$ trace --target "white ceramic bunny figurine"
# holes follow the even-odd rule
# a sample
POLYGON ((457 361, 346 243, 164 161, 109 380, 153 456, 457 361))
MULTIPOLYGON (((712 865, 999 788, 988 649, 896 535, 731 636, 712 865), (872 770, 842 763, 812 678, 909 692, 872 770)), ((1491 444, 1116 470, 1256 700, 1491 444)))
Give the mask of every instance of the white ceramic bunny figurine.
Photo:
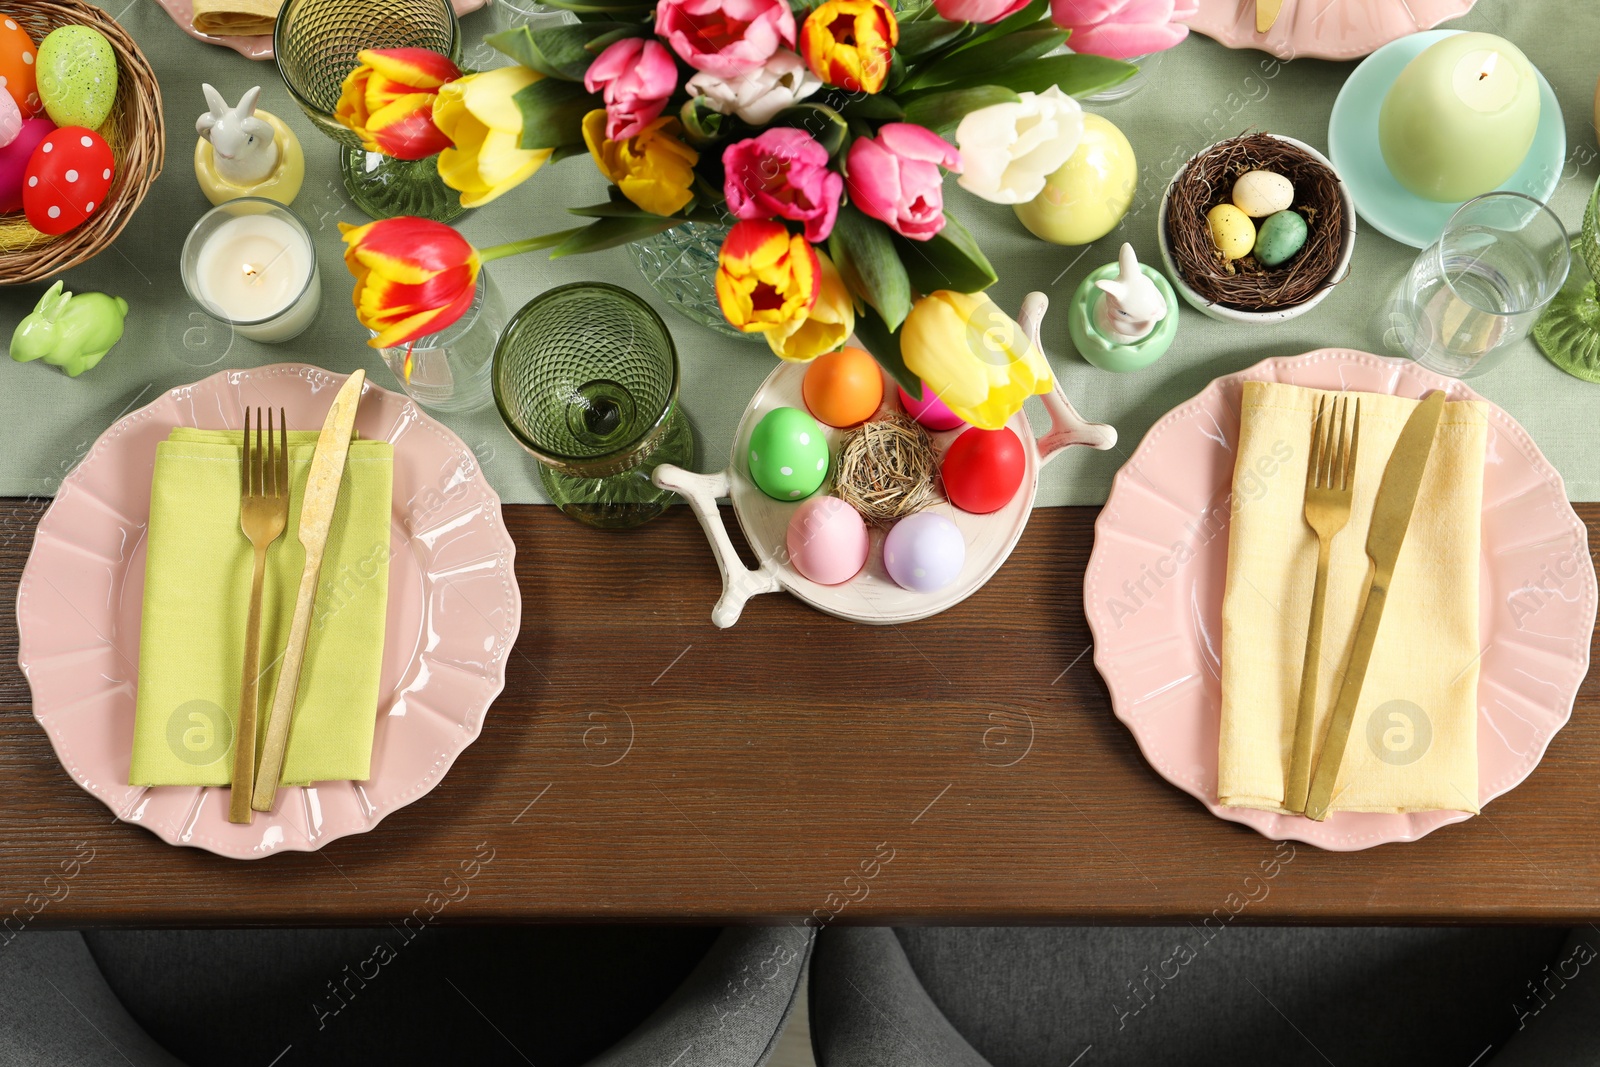
POLYGON ((1157 286, 1141 272, 1132 244, 1123 243, 1119 255, 1119 272, 1117 278, 1101 280, 1095 283, 1105 294, 1096 307, 1095 327, 1108 339, 1124 344, 1133 344, 1148 336, 1168 313, 1167 302, 1157 286))
POLYGON ((208 83, 202 85, 210 110, 196 121, 196 131, 209 141, 215 154, 216 169, 222 178, 236 185, 250 185, 264 181, 278 167, 279 149, 272 125, 254 113, 261 90, 257 85, 245 93, 236 107, 230 107, 218 91, 208 83))

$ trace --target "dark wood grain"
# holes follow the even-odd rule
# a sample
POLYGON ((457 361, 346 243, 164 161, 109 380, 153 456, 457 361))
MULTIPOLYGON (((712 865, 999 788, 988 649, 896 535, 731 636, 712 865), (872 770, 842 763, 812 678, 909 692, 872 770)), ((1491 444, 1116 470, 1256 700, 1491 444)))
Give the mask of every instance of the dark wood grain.
MULTIPOLYGON (((347 924, 399 920, 444 893, 446 877, 481 847, 493 858, 435 921, 649 920, 899 922, 1197 922, 1212 914, 1242 922, 1589 921, 1600 919, 1600 693, 1587 678, 1573 716, 1530 779, 1477 817, 1414 842, 1345 855, 1276 846, 1245 827, 1220 820, 1150 770, 1110 708, 1091 658, 1080 593, 1096 509, 1039 510, 1012 558, 983 591, 943 616, 895 629, 846 624, 779 594, 752 600, 736 628, 719 632, 708 619, 719 581, 699 528, 685 508, 629 535, 588 531, 546 507, 508 507, 524 604, 522 635, 483 734, 434 791, 364 835, 335 841, 320 851, 244 863, 170 845, 112 816, 66 776, 31 713, 10 611, 0 618, 0 914, 16 925, 347 924), (80 846, 92 858, 70 879, 50 878, 80 846)), ((9 606, 43 501, 0 501, 0 594, 9 606)), ((1578 507, 1591 529, 1600 524, 1600 504, 1578 507)))

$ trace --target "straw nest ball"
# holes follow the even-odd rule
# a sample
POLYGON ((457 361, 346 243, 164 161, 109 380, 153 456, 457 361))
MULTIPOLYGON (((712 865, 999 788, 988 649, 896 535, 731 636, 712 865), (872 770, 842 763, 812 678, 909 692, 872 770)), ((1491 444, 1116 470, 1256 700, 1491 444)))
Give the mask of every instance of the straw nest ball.
POLYGON ((1297 146, 1266 133, 1254 133, 1219 142, 1192 159, 1172 184, 1166 234, 1174 264, 1191 290, 1210 303, 1247 312, 1268 312, 1296 306, 1341 280, 1335 273, 1347 226, 1339 178, 1332 169, 1297 146), (1212 239, 1207 213, 1219 204, 1230 203, 1234 184, 1243 173, 1254 170, 1272 171, 1289 179, 1295 188, 1292 209, 1305 217, 1309 231, 1303 248, 1288 262, 1272 268, 1262 264, 1252 254, 1231 262, 1222 255, 1212 239))
POLYGON ((928 506, 937 499, 935 480, 937 461, 928 431, 904 413, 892 412, 848 432, 842 439, 835 475, 834 493, 857 510, 868 523, 883 527, 928 506))
POLYGON ((37 46, 50 31, 69 24, 93 27, 106 37, 116 57, 118 85, 111 113, 97 131, 112 149, 116 173, 106 202, 82 224, 64 234, 52 236, 35 231, 21 214, 0 217, 0 285, 48 279, 98 254, 120 234, 161 171, 164 159, 165 139, 160 88, 152 68, 131 36, 107 12, 82 0, 26 0, 8 7, 8 15, 24 28, 37 46))

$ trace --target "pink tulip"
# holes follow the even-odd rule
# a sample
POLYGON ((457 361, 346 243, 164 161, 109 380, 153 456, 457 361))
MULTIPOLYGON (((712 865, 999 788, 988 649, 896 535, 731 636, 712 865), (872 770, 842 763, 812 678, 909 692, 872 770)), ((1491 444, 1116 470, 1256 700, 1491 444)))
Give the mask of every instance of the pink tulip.
POLYGON ((658 0, 655 30, 685 62, 696 69, 728 80, 760 68, 781 46, 794 49, 796 38, 795 18, 787 0, 658 0))
POLYGON ((858 139, 852 143, 847 157, 848 189, 853 202, 861 211, 880 220, 905 237, 916 240, 929 240, 943 228, 941 166, 948 170, 960 171, 960 156, 956 148, 924 127, 905 123, 884 124, 875 139, 858 139))
POLYGON ((1075 52, 1120 59, 1131 59, 1172 48, 1187 36, 1188 28, 1179 23, 1198 14, 1200 0, 1051 0, 1051 16, 1056 25, 1072 32, 1067 45, 1075 52))
POLYGON ((607 115, 606 138, 611 141, 619 142, 637 135, 660 114, 677 85, 678 69, 672 55, 666 47, 653 40, 627 38, 610 44, 590 65, 583 81, 590 93, 603 92, 607 115))
POLYGON ((991 23, 996 22, 1025 8, 1030 0, 934 0, 933 6, 944 19, 956 22, 991 23))
POLYGON ((740 219, 769 219, 775 217, 804 223, 804 237, 810 243, 825 241, 833 229, 843 189, 843 178, 828 168, 829 154, 807 131, 791 128, 771 128, 754 138, 732 143, 724 152, 725 194, 730 210, 740 219))

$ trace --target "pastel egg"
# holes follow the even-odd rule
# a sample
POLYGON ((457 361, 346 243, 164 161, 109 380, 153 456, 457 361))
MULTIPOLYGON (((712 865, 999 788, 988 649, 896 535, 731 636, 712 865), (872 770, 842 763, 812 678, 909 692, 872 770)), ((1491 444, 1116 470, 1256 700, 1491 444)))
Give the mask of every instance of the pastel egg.
POLYGON ((795 512, 786 531, 786 544, 790 561, 801 574, 812 581, 824 585, 837 585, 849 580, 859 573, 867 558, 870 544, 867 528, 859 513, 842 499, 830 495, 808 498, 795 512))
POLYGON ((961 532, 949 518, 935 512, 923 511, 899 520, 889 532, 884 543, 884 563, 892 579, 903 588, 918 592, 931 592, 948 586, 959 577, 965 561, 966 546, 961 532))
POLYGON ((1025 450, 1015 432, 1006 426, 992 431, 974 427, 965 431, 951 444, 942 461, 941 474, 947 495, 955 506, 970 513, 985 514, 999 510, 1013 498, 1021 484, 1026 468, 1025 450))
POLYGON ((23 120, 23 115, 13 99, 6 93, 0 93, 0 148, 13 142, 21 129, 23 120))
POLYGON ((12 17, 0 16, 0 88, 4 88, 26 119, 41 113, 42 105, 37 86, 37 58, 38 48, 27 32, 12 17))
POLYGON ((947 431, 965 424, 963 420, 952 412, 927 384, 922 382, 922 400, 913 399, 904 389, 897 386, 898 395, 904 412, 928 430, 938 432, 947 431))
POLYGON ((1306 242, 1308 234, 1308 224, 1298 212, 1286 210, 1269 216, 1262 223, 1254 245, 1255 258, 1265 266, 1277 266, 1286 262, 1300 252, 1306 242))
POLYGON ((28 118, 23 120, 18 135, 7 145, 0 148, 0 213, 14 213, 22 210, 25 172, 37 146, 56 128, 47 118, 28 118))
POLYGON ((1213 243, 1227 260, 1238 260, 1251 253, 1255 243, 1256 235, 1254 223, 1242 210, 1231 204, 1219 204, 1207 213, 1208 224, 1213 243))
POLYGON ((821 427, 811 416, 794 407, 779 407, 765 415, 752 432, 748 454, 750 475, 761 490, 775 499, 788 501, 801 499, 816 491, 826 478, 829 458, 828 446, 821 427))
POLYGON ((112 150, 98 134, 83 127, 64 127, 47 135, 33 154, 24 173, 22 197, 29 224, 47 235, 64 233, 83 223, 103 205, 110 190, 115 170, 112 150))
POLYGON ((99 31, 87 26, 69 25, 54 29, 40 44, 37 59, 38 92, 51 119, 61 126, 99 127, 109 115, 116 96, 118 79, 115 54, 108 40, 99 31))
POLYGON ((1294 186, 1288 177, 1269 171, 1252 170, 1244 173, 1236 181, 1232 190, 1232 203, 1251 218, 1263 218, 1292 207, 1294 196, 1294 186))
POLYGON ((861 348, 847 347, 816 358, 807 369, 802 388, 804 401, 811 414, 821 422, 834 427, 850 427, 866 421, 878 410, 883 398, 883 376, 875 359, 861 348))

